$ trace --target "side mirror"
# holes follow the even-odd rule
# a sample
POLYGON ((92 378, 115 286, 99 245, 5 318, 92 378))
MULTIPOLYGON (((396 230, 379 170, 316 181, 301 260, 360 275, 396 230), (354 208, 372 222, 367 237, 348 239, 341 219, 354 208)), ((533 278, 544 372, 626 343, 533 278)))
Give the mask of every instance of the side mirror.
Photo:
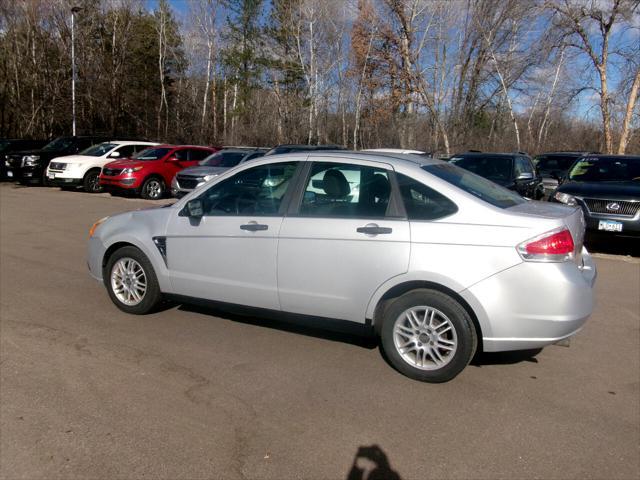
POLYGON ((189 217, 196 218, 201 218, 204 214, 203 202, 199 199, 192 199, 187 202, 186 207, 187 212, 189 217))
POLYGON ((170 162, 178 162, 180 161, 176 156, 172 156, 170 157, 165 161, 170 162))
POLYGON ((120 156, 120 152, 116 151, 114 152, 112 152, 109 156, 109 158, 119 158, 120 156))
POLYGON ((530 172, 522 172, 516 179, 516 181, 534 180, 534 174, 530 172))

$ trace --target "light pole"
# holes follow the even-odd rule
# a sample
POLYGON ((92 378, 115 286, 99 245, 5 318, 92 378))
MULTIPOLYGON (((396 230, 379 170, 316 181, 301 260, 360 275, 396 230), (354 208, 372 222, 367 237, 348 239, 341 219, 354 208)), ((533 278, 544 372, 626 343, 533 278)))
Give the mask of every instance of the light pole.
POLYGON ((75 54, 75 14, 81 10, 81 8, 76 6, 71 8, 71 48, 72 70, 72 135, 76 137, 76 113, 75 90, 76 75, 75 54))

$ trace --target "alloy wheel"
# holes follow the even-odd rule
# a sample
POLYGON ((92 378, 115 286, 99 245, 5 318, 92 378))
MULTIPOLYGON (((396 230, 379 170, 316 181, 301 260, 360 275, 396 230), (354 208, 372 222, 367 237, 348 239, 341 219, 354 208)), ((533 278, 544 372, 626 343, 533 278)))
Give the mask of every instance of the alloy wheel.
POLYGON ((406 310, 396 319, 393 329, 393 339, 395 348, 402 359, 413 367, 423 370, 434 370, 442 368, 452 360, 458 348, 458 340, 455 328, 450 319, 440 310, 427 306, 416 306, 406 310))
POLYGON ((138 305, 144 299, 147 289, 147 280, 145 272, 142 266, 135 260, 129 257, 123 257, 114 264, 111 271, 111 287, 117 299, 125 305, 130 306, 138 305))

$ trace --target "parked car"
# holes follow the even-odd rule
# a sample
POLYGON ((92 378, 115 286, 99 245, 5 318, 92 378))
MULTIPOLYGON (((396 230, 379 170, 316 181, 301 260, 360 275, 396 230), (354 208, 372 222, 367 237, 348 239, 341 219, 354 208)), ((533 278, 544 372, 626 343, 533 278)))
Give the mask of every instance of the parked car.
POLYGON ((0 180, 13 180, 13 171, 8 171, 7 169, 10 165, 8 154, 21 151, 41 148, 49 142, 48 140, 15 139, 14 139, 0 139, 0 180))
POLYGON ((562 178, 567 174, 571 166, 580 158, 589 152, 549 152, 535 156, 533 162, 539 175, 542 177, 544 186, 545 196, 549 196, 557 187, 562 178))
POLYGON ((58 157, 52 160, 46 170, 46 175, 49 185, 64 187, 82 187, 86 192, 95 193, 102 191, 99 182, 99 177, 101 169, 104 165, 115 159, 126 159, 143 150, 158 144, 153 142, 121 141, 115 140, 94 145, 76 155, 58 157))
POLYGON ((117 160, 106 164, 102 169, 99 179, 100 186, 111 193, 121 192, 131 192, 137 194, 146 199, 158 199, 164 196, 176 173, 183 169, 194 165, 219 149, 210 147, 183 145, 159 145, 139 152, 130 159, 117 160))
POLYGON ((428 157, 431 157, 431 154, 428 152, 417 150, 406 149, 388 148, 379 148, 375 149, 365 149, 361 151, 368 152, 386 153, 393 154, 411 154, 428 157))
POLYGON ((586 227, 588 231, 610 235, 639 237, 640 233, 640 156, 604 155, 594 155, 590 154, 578 160, 569 171, 565 182, 560 185, 550 199, 550 201, 563 203, 567 205, 581 207, 586 219, 586 227))
POLYGON ((461 154, 457 154, 452 157, 449 162, 490 180, 529 199, 539 200, 544 197, 544 187, 542 178, 536 171, 529 156, 522 153, 498 153, 469 152, 461 154))
POLYGON ((174 197, 180 198, 208 181, 224 172, 230 168, 247 161, 264 156, 267 150, 259 148, 235 147, 237 148, 225 148, 211 155, 200 162, 198 166, 190 167, 179 172, 174 178, 171 185, 171 192, 174 197))
POLYGON ((165 296, 185 302, 194 298, 252 307, 254 313, 270 311, 281 317, 307 316, 329 318, 373 326, 392 365, 405 375, 423 381, 440 382, 452 379, 467 365, 478 347, 487 352, 538 348, 567 339, 579 331, 591 313, 596 267, 583 245, 584 224, 581 210, 560 205, 526 201, 522 197, 468 171, 438 160, 400 158, 356 152, 308 152, 255 159, 222 174, 167 208, 132 211, 97 221, 91 228, 87 260, 91 275, 104 284, 113 303, 126 313, 143 314, 153 311, 165 296), (353 196, 347 177, 359 179, 358 197, 353 196), (318 193, 312 181, 322 176, 322 193, 318 193))
POLYGON ((335 145, 318 145, 296 144, 282 144, 274 147, 265 153, 265 156, 270 155, 290 153, 306 151, 316 151, 323 150, 330 151, 341 150, 345 150, 345 148, 341 146, 335 145))
POLYGON ((27 150, 12 153, 8 155, 8 171, 13 178, 25 184, 47 184, 46 170, 51 160, 57 157, 75 154, 97 143, 108 141, 109 138, 102 136, 64 136, 57 138, 39 149, 27 150))

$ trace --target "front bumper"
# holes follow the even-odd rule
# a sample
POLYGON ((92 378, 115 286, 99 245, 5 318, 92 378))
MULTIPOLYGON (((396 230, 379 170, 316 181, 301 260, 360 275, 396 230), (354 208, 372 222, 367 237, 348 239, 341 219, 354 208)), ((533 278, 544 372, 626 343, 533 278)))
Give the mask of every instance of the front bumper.
POLYGON ((138 190, 141 185, 141 179, 134 177, 119 176, 117 177, 107 177, 100 174, 99 181, 100 185, 107 191, 112 190, 138 190))
POLYGON ((18 181, 24 183, 32 183, 36 184, 42 182, 43 167, 39 165, 27 165, 19 167, 8 166, 6 172, 7 178, 14 181, 18 181))
POLYGON ((593 289, 597 275, 595 264, 587 251, 583 249, 581 266, 573 262, 549 263, 524 262, 499 273, 474 285, 460 293, 470 304, 477 315, 483 332, 483 350, 489 352, 540 348, 570 337, 580 330, 591 314, 594 306, 593 289))

